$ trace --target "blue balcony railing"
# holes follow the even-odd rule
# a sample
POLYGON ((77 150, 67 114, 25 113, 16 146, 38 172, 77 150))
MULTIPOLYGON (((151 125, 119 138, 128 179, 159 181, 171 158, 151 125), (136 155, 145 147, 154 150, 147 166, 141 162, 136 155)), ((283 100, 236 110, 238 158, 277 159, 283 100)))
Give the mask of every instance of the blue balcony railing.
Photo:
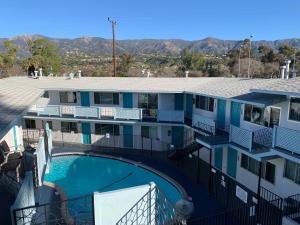
POLYGON ((72 117, 76 118, 77 117, 88 118, 105 119, 110 118, 108 119, 113 119, 136 120, 142 120, 143 116, 142 109, 134 108, 130 108, 108 107, 88 107, 78 106, 58 105, 49 105, 44 108, 39 108, 39 110, 35 110, 35 113, 39 116, 43 116, 72 117))
POLYGON ((294 130, 288 128, 277 126, 276 125, 273 129, 273 142, 272 147, 276 149, 277 148, 287 150, 293 153, 295 153, 300 154, 300 131, 294 130))

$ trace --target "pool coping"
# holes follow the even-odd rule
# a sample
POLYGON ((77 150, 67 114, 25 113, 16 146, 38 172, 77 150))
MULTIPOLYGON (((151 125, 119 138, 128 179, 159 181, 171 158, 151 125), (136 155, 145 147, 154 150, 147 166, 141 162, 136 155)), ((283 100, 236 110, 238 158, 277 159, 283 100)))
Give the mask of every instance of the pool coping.
MULTIPOLYGON (((141 162, 134 161, 132 160, 126 159, 122 157, 113 156, 104 154, 94 153, 74 152, 68 152, 66 153, 56 153, 51 156, 55 157, 60 156, 76 155, 80 155, 98 157, 102 157, 121 161, 132 164, 136 166, 140 167, 154 173, 164 179, 172 185, 180 192, 182 199, 188 199, 189 197, 187 193, 183 187, 175 180, 167 175, 158 170, 157 170, 152 167, 146 165, 141 162)), ((58 189, 64 189, 55 184, 55 183, 44 181, 45 182, 49 183, 47 184, 52 184, 56 187, 59 187, 58 189)), ((59 190, 58 192, 64 191, 63 190, 59 190)), ((64 193, 62 194, 66 196, 66 194, 64 193)))

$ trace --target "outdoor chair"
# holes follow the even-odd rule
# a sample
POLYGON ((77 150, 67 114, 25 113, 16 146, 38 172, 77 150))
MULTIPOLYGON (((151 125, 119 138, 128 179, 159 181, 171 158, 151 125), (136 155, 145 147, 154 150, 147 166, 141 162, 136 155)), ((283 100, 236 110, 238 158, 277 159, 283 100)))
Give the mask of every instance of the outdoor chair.
POLYGON ((0 148, 2 148, 5 155, 8 159, 9 160, 17 159, 21 159, 22 157, 22 151, 11 151, 11 149, 8 145, 6 141, 2 141, 0 144, 0 148))
POLYGON ((12 153, 5 154, 5 149, 1 144, 0 146, 0 173, 8 175, 9 172, 11 172, 15 173, 16 177, 16 181, 19 182, 20 180, 20 171, 21 167, 22 157, 18 156, 15 154, 10 154, 12 153))

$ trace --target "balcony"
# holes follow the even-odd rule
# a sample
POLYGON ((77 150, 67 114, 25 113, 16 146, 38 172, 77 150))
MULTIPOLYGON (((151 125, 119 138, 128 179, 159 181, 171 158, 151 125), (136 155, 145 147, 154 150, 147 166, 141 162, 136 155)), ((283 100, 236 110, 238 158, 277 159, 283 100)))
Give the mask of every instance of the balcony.
POLYGON ((49 105, 45 107, 32 110, 31 109, 28 115, 46 116, 51 117, 58 117, 79 118, 83 118, 102 119, 125 120, 142 120, 142 109, 133 108, 133 109, 126 108, 110 107, 86 107, 78 106, 56 105, 49 105))
POLYGON ((158 111, 157 120, 159 122, 169 122, 184 123, 184 111, 176 110, 160 110, 158 111))
POLYGON ((233 125, 230 125, 229 136, 229 143, 240 148, 241 149, 245 150, 254 154, 261 153, 269 151, 272 145, 272 128, 262 128, 254 131, 241 128, 237 127, 233 125))
POLYGON ((228 142, 228 134, 226 131, 222 130, 216 128, 216 124, 215 120, 195 114, 193 114, 192 125, 195 131, 195 135, 198 142, 207 147, 210 148, 213 146, 221 145, 229 143, 228 142))
POLYGON ((277 150, 281 150, 288 151, 292 153, 300 154, 300 131, 294 130, 288 128, 277 126, 275 126, 273 130, 273 140, 272 147, 277 150))

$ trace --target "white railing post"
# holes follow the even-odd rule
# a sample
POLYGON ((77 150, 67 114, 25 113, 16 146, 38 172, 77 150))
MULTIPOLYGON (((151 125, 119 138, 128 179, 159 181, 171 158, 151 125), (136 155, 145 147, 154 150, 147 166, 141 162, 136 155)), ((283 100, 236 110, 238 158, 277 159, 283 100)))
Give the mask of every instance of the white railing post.
POLYGON ((276 138, 277 130, 278 126, 275 125, 273 129, 272 140, 272 147, 273 149, 276 145, 276 138))

